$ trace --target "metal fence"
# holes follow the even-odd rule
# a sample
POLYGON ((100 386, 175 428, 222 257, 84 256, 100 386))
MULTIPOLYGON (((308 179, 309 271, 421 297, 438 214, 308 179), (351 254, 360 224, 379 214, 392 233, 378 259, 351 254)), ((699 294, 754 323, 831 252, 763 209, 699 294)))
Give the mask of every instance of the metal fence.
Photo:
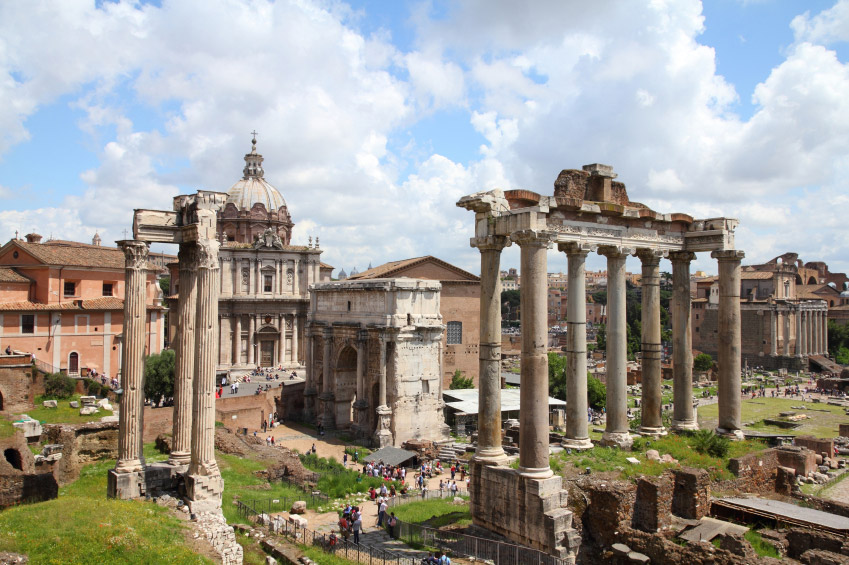
POLYGON ((446 552, 453 556, 490 560, 499 565, 568 565, 569 561, 531 548, 468 535, 449 530, 440 530, 397 520, 397 523, 391 535, 409 545, 416 547, 424 547, 446 552))
POLYGON ((455 493, 451 492, 447 489, 441 491, 436 489, 424 491, 418 490, 410 491, 404 494, 398 494, 394 497, 390 497, 387 501, 387 506, 390 508, 409 503, 426 500, 446 498, 452 498, 455 496, 468 496, 468 491, 464 489, 460 489, 455 493))
MULTIPOLYGON (((318 547, 324 551, 354 562, 372 565, 419 565, 421 560, 417 557, 405 555, 375 547, 356 544, 335 534, 326 534, 317 532, 282 519, 271 521, 270 529, 277 534, 288 538, 298 543, 318 547)), ((261 507, 253 507, 237 501, 240 516, 250 517, 260 515, 261 507)))
POLYGON ((247 518, 254 515, 269 514, 280 512, 289 511, 294 502, 302 500, 306 503, 308 507, 315 507, 327 503, 328 499, 327 495, 308 493, 305 492, 304 496, 296 498, 284 497, 269 499, 237 501, 237 506, 240 517, 247 518))

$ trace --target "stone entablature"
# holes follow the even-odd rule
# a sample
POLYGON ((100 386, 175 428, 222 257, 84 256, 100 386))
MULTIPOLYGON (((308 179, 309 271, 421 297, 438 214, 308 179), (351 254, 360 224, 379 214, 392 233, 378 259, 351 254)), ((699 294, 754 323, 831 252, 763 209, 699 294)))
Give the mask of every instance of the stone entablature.
POLYGON ((441 396, 441 359, 440 352, 443 327, 439 307, 439 294, 441 286, 438 282, 412 279, 374 279, 370 280, 321 283, 311 287, 311 300, 307 333, 307 375, 304 416, 308 420, 315 420, 326 428, 350 429, 358 438, 371 440, 378 446, 399 445, 410 439, 447 439, 443 413, 444 403, 441 396))

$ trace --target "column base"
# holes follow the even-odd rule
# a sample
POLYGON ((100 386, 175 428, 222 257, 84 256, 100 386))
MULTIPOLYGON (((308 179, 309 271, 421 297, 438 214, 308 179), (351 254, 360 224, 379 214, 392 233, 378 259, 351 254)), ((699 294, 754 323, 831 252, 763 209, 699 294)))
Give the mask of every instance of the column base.
POLYGON ((605 431, 602 436, 601 445, 609 447, 617 447, 624 450, 630 450, 633 444, 633 436, 628 432, 609 432, 605 431))
POLYGON ((124 500, 133 499, 141 497, 144 490, 143 486, 145 481, 144 471, 124 472, 114 469, 109 469, 107 477, 107 497, 111 498, 124 500))
POLYGON ((204 511, 215 511, 220 510, 222 504, 223 482, 220 474, 206 475, 202 475, 196 474, 192 475, 187 473, 185 476, 186 496, 186 500, 190 504, 190 508, 193 513, 204 511))
POLYGON ((374 435, 374 443, 380 448, 395 444, 391 428, 391 419, 392 411, 388 406, 382 405, 377 408, 376 411, 378 419, 377 424, 377 430, 374 435))
POLYGON ((714 431, 716 435, 730 439, 736 441, 740 441, 745 439, 742 431, 738 429, 729 429, 717 427, 714 431))
POLYGON ((472 461, 482 465, 493 466, 506 466, 509 459, 501 446, 496 447, 479 448, 479 449, 475 451, 472 461))
POLYGON ((589 438, 576 439, 578 438, 566 438, 561 442, 561 446, 564 448, 576 450, 586 450, 591 449, 595 446, 589 438))
POLYGON ((121 474, 142 472, 144 470, 145 464, 142 459, 132 459, 130 460, 121 460, 116 463, 115 472, 121 474))
POLYGON ((322 402, 322 413, 319 419, 320 424, 324 427, 325 430, 330 430, 335 429, 336 424, 335 417, 335 395, 332 393, 323 393, 318 397, 322 402))
POLYGON ((552 477, 554 473, 549 466, 538 468, 528 468, 520 465, 518 469, 518 472, 521 477, 532 479, 546 479, 552 477))
POLYGON ((641 426, 637 431, 638 434, 645 437, 662 437, 667 435, 668 431, 663 427, 645 427, 641 426))
POLYGON ((675 432, 698 431, 699 429, 698 423, 694 420, 673 420, 670 427, 671 431, 675 432))
POLYGON ((167 461, 169 465, 178 466, 186 466, 190 463, 191 459, 191 453, 187 451, 185 452, 171 452, 167 461))

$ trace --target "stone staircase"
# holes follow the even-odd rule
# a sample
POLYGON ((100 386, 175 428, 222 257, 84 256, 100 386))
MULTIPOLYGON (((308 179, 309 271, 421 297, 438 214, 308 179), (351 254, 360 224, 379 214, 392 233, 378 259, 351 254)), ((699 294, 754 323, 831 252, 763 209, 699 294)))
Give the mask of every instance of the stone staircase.
POLYGON ((417 563, 428 556, 427 552, 414 549, 397 539, 391 538, 386 530, 382 528, 373 528, 360 534, 360 545, 366 547, 388 551, 393 553, 393 554, 411 558, 417 563))
POLYGON ((451 462, 460 457, 465 453, 465 445, 456 445, 452 442, 447 442, 439 445, 438 454, 439 459, 444 463, 447 462, 451 462))

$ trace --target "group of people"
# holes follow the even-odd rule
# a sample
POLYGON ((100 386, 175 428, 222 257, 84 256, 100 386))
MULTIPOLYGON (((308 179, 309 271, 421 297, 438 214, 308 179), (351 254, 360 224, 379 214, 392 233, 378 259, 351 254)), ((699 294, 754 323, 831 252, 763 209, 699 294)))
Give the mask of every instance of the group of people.
POLYGON ((447 554, 437 551, 438 552, 428 554, 428 557, 422 560, 422 565, 450 565, 451 561, 447 554))
POLYGON ((358 505, 353 507, 349 504, 347 504, 341 515, 339 522, 340 531, 344 539, 347 541, 352 534, 355 544, 359 544, 359 537, 362 530, 362 514, 358 505))
POLYGON ((406 477, 406 469, 399 466, 386 465, 381 461, 377 463, 368 462, 363 468, 363 474, 370 477, 381 478, 386 481, 399 481, 403 483, 406 477))

